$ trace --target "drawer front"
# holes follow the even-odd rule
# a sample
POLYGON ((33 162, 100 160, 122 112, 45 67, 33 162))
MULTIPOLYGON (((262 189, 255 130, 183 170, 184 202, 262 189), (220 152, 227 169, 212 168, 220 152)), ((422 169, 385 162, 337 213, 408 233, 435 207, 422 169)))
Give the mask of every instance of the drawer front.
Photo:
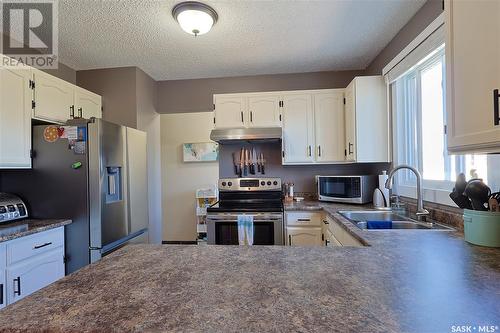
POLYGON ((60 227, 54 229, 19 238, 6 243, 7 257, 7 265, 21 261, 36 255, 44 253, 62 246, 64 246, 64 227, 60 227))
POLYGON ((286 213, 286 222, 287 226, 321 226, 322 222, 322 217, 320 213, 303 212, 294 212, 292 213, 286 213))

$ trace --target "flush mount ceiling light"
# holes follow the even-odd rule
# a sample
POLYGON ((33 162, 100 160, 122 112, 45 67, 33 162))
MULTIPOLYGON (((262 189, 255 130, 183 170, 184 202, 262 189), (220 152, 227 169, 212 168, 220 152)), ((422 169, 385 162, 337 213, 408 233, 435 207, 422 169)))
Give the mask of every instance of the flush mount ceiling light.
POLYGON ((193 1, 178 3, 172 10, 172 14, 184 31, 195 36, 201 35, 209 32, 218 19, 218 16, 214 9, 202 3, 193 1))

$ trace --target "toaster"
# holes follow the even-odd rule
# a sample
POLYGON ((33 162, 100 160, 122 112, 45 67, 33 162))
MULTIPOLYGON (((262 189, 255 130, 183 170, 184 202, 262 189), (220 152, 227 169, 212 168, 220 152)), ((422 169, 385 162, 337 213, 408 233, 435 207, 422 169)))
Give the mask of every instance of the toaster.
POLYGON ((28 217, 27 209, 25 203, 17 196, 13 194, 8 193, 0 192, 0 223, 3 223, 11 221, 28 217))

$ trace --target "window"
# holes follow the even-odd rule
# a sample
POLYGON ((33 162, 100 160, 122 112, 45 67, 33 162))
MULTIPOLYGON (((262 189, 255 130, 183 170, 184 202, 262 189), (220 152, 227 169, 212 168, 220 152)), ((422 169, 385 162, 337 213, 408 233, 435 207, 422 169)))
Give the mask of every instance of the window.
MULTIPOLYGON (((459 173, 464 172, 467 178, 481 178, 491 186, 493 191, 499 191, 500 177, 487 173, 496 167, 500 169, 500 156, 490 155, 448 155, 446 144, 445 70, 444 45, 442 45, 411 68, 391 84, 393 124, 393 134, 394 160, 395 164, 408 164, 417 168, 421 173, 424 180, 424 199, 445 204, 453 204, 448 196, 459 173)), ((400 171, 397 181, 397 194, 415 197, 415 176, 410 171, 400 171)))

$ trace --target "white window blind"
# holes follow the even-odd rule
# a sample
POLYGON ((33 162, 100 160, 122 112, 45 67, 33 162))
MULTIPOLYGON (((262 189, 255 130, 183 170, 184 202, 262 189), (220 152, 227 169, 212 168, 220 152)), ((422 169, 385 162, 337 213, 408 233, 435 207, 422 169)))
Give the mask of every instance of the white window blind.
POLYGON ((437 49, 444 44, 445 40, 445 34, 444 23, 436 28, 433 32, 412 50, 407 54, 396 64, 386 73, 386 80, 389 84, 395 81, 407 72, 411 70, 416 64, 426 57, 430 55, 433 51, 437 49))

